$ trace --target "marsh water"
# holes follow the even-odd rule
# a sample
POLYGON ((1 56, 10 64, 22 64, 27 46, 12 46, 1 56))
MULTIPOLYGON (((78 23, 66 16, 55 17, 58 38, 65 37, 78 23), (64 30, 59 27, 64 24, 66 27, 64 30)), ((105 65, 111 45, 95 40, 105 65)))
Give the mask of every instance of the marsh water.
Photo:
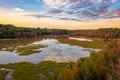
POLYGON ((4 70, 8 71, 8 72, 5 77, 7 79, 13 78, 12 77, 13 70, 12 69, 0 68, 0 70, 4 70))
POLYGON ((69 39, 81 41, 94 41, 89 39, 83 38, 81 38, 69 37, 69 39))
POLYGON ((72 61, 76 62, 79 58, 84 57, 89 57, 91 51, 97 51, 95 52, 99 51, 99 49, 85 48, 79 46, 75 46, 67 44, 60 43, 57 39, 42 39, 42 40, 34 42, 28 45, 39 45, 39 44, 47 47, 41 48, 39 49, 42 51, 34 54, 28 55, 20 55, 14 51, 15 52, 4 51, 0 51, 0 64, 16 63, 21 62, 30 62, 36 64, 42 61, 50 61, 63 62, 67 62, 72 61))

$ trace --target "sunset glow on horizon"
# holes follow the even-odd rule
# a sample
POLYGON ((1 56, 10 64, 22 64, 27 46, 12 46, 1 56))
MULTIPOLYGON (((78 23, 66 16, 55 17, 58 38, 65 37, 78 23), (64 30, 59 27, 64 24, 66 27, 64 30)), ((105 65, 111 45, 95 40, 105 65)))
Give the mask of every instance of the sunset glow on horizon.
POLYGON ((19 27, 34 27, 47 28, 68 29, 72 30, 79 29, 89 29, 108 28, 120 28, 120 0, 0 0, 0 23, 3 24, 12 24, 19 27))

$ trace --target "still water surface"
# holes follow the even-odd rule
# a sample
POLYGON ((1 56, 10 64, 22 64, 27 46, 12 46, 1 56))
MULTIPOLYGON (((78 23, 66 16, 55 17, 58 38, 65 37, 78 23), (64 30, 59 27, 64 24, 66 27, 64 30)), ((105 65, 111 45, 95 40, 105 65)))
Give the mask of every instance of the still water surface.
POLYGON ((42 61, 52 61, 61 62, 65 62, 74 61, 74 62, 78 60, 79 58, 84 57, 89 57, 90 51, 97 51, 95 52, 99 51, 99 49, 85 48, 79 46, 75 46, 67 44, 60 43, 57 39, 43 39, 43 40, 32 43, 32 45, 37 45, 42 44, 40 45, 48 46, 40 49, 41 51, 41 52, 29 55, 23 55, 25 56, 17 55, 19 54, 15 52, 1 51, 0 52, 0 64, 16 63, 21 62, 30 62, 36 64, 42 61))

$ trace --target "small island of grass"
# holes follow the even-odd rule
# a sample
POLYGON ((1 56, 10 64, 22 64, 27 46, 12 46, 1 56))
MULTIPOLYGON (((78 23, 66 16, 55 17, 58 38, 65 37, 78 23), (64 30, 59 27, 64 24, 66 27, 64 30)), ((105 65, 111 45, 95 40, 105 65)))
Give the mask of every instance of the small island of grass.
POLYGON ((42 52, 38 49, 43 48, 46 46, 38 45, 29 45, 25 46, 15 47, 5 48, 4 51, 8 51, 11 52, 15 51, 20 55, 27 55, 36 53, 40 52, 42 52))
POLYGON ((39 49, 45 47, 41 45, 28 45, 30 46, 26 46, 18 47, 16 50, 16 52, 20 54, 18 55, 27 55, 36 53, 41 52, 39 49))

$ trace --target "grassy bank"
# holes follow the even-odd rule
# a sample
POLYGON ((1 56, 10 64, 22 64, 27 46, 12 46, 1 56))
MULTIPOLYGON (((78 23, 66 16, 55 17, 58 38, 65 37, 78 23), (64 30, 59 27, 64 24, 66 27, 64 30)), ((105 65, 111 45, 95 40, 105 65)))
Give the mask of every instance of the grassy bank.
POLYGON ((102 48, 104 46, 104 42, 102 42, 99 40, 95 40, 90 42, 88 41, 81 41, 73 40, 66 38, 59 38, 61 39, 57 39, 62 43, 73 45, 81 46, 87 48, 102 48))

